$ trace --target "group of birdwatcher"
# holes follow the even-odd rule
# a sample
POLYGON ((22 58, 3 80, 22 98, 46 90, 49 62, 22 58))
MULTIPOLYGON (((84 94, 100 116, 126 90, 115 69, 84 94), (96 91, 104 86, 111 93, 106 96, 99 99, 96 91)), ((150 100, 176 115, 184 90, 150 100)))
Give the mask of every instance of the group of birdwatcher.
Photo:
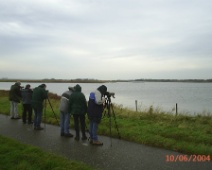
MULTIPOLYGON (((85 96, 82 92, 82 87, 78 84, 73 87, 69 87, 61 96, 59 108, 60 114, 60 135, 63 137, 74 137, 74 135, 70 133, 70 116, 73 115, 74 122, 75 136, 76 141, 82 140, 86 140, 87 138, 85 131, 86 131, 85 119, 86 113, 89 120, 89 127, 90 143, 94 145, 103 145, 103 143, 99 141, 97 131, 98 133, 98 127, 100 123, 105 104, 105 100, 104 96, 108 93, 106 85, 102 85, 92 92, 91 92, 89 97, 89 101, 87 103, 85 96), (81 130, 81 136, 80 133, 80 128, 81 130)), ((35 130, 44 130, 41 126, 42 117, 44 105, 44 100, 48 99, 48 92, 46 84, 42 84, 32 89, 30 84, 28 84, 24 87, 21 86, 21 82, 17 81, 16 83, 11 86, 9 93, 10 107, 10 111, 11 119, 15 120, 17 119, 21 119, 18 114, 18 104, 22 103, 23 107, 22 120, 24 124, 28 123, 33 125, 35 130), (34 118, 32 121, 33 113, 34 111, 34 118)))

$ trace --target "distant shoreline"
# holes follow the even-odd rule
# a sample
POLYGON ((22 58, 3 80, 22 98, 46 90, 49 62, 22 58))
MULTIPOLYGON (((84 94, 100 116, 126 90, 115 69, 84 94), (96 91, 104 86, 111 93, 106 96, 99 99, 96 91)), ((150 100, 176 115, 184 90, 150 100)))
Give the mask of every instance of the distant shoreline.
POLYGON ((29 82, 40 83, 38 82, 47 83, 100 83, 117 82, 177 82, 200 83, 212 83, 212 79, 143 79, 125 80, 106 80, 88 79, 53 79, 55 78, 49 79, 12 79, 2 78, 1 80, 0 78, 0 82, 14 82, 18 81, 25 82, 29 82))

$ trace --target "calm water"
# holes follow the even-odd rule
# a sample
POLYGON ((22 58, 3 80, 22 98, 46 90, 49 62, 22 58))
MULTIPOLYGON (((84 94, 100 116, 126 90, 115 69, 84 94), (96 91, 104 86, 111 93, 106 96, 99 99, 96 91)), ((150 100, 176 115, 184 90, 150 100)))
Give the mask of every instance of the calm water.
MULTIPOLYGON (((178 105, 178 112, 188 113, 191 114, 212 112, 212 83, 185 83, 163 82, 120 82, 116 83, 103 83, 108 87, 108 91, 115 92, 115 98, 112 98, 112 103, 118 104, 135 110, 135 99, 138 103, 138 109, 141 110, 148 109, 152 104, 156 108, 166 111, 170 112, 175 113, 175 108, 176 102, 178 105)), ((75 86, 77 83, 46 83, 48 91, 61 95, 64 91, 68 90, 68 86, 75 86)), ((97 88, 103 84, 93 83, 80 83, 83 92, 88 101, 89 93, 97 88)), ((11 85, 15 83, 8 83, 4 82, 0 84, 0 89, 9 90, 11 85)), ((41 83, 29 83, 33 88, 39 85, 41 83)), ((23 87, 28 83, 22 83, 23 87)))

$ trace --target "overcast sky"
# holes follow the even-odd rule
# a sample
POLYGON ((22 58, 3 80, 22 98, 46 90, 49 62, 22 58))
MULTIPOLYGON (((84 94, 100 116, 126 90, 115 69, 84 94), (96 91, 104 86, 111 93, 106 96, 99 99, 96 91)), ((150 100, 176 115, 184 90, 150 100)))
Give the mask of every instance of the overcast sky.
POLYGON ((5 0, 0 0, 0 78, 23 78, 38 79, 49 78, 66 79, 85 78, 106 80, 152 78, 155 79, 208 79, 212 78, 212 0, 5 0))

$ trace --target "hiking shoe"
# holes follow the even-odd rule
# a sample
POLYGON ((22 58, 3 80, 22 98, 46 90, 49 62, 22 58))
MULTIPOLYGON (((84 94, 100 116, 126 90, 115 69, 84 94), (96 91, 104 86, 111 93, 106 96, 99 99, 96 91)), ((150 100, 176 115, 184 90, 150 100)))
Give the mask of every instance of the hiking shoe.
POLYGON ((102 142, 98 141, 92 141, 92 145, 102 146, 104 144, 102 142))
POLYGON ((91 138, 89 142, 91 143, 89 144, 93 144, 93 140, 91 138))
POLYGON ((84 136, 80 139, 85 140, 87 140, 87 138, 88 137, 84 136))
POLYGON ((14 119, 14 117, 9 118, 12 119, 14 119))
POLYGON ((15 117, 12 119, 22 119, 19 117, 15 117))
POLYGON ((59 134, 62 136, 64 136, 64 133, 59 134))
POLYGON ((66 133, 68 134, 64 134, 64 137, 72 137, 74 136, 70 133, 66 133))

